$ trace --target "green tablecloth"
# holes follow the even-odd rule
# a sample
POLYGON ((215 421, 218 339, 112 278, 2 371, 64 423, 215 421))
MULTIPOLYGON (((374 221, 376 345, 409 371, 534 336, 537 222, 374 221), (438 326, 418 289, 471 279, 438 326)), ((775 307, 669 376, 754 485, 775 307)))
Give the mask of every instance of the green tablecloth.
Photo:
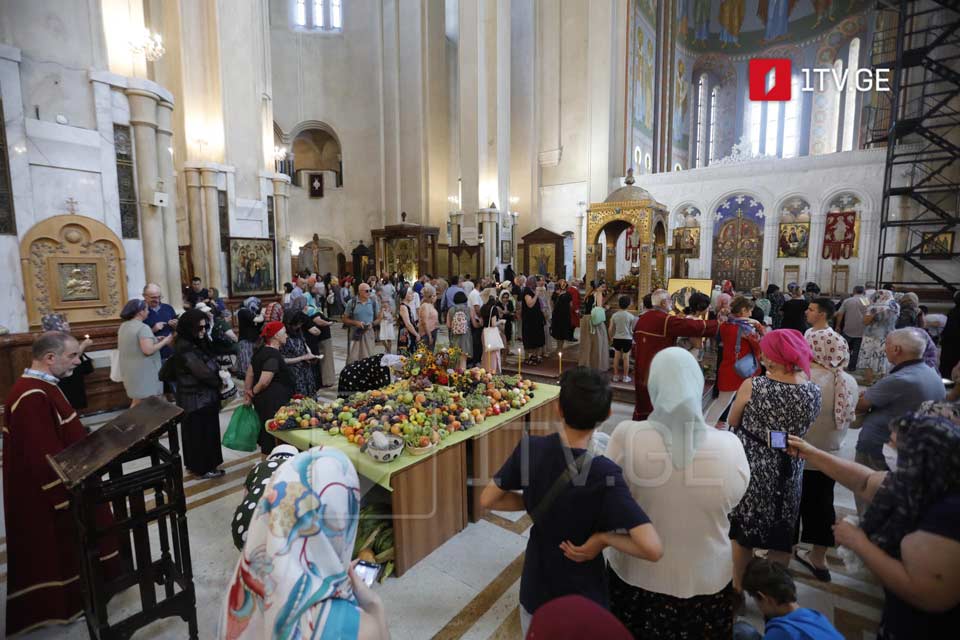
POLYGON ((346 437, 339 435, 334 436, 322 429, 296 429, 271 432, 277 438, 296 447, 300 450, 305 450, 318 445, 331 446, 343 451, 353 463, 359 474, 391 491, 390 479, 393 474, 434 455, 443 449, 480 436, 558 397, 560 388, 557 386, 538 383, 532 399, 520 409, 514 409, 500 415, 486 418, 483 422, 468 429, 452 433, 438 444, 430 453, 416 456, 404 451, 400 457, 388 463, 381 463, 374 460, 357 446, 347 441, 346 437))

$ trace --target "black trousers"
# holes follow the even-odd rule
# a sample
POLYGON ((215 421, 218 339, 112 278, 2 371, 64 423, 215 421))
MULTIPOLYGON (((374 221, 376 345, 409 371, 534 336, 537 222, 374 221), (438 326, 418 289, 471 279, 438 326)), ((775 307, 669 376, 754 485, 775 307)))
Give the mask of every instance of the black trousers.
POLYGON ((834 491, 835 481, 822 472, 815 470, 803 470, 800 510, 795 532, 795 541, 813 544, 819 546, 831 547, 835 544, 832 528, 836 519, 836 515, 834 507, 834 491))
POLYGON ((862 338, 859 338, 843 335, 849 346, 850 354, 849 364, 847 368, 848 371, 856 371, 858 363, 860 348, 861 348, 862 338))

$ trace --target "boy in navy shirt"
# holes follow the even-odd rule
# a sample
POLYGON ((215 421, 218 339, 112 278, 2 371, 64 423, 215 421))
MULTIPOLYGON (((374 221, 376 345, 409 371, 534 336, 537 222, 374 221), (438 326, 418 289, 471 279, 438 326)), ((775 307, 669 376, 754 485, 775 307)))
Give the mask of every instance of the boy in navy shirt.
POLYGON ((559 433, 543 437, 530 436, 521 441, 480 497, 482 508, 506 511, 528 511, 534 520, 525 554, 520 596, 522 628, 525 636, 532 614, 543 604, 563 595, 580 594, 608 608, 607 581, 602 549, 611 546, 636 557, 656 562, 662 555, 661 541, 648 517, 632 497, 622 475, 621 468, 604 456, 587 454, 591 437, 597 425, 610 415, 612 391, 602 373, 584 366, 563 373, 559 401, 560 417, 563 423, 559 433))
MULTIPOLYGON (((766 621, 764 640, 842 640, 843 637, 822 614, 814 610, 800 607, 797 603, 795 583, 785 567, 775 562, 758 557, 751 560, 746 567, 743 579, 743 590, 752 596, 766 621)), ((735 629, 734 636, 735 640, 751 640, 761 638, 760 634, 747 623, 740 620, 735 629)))

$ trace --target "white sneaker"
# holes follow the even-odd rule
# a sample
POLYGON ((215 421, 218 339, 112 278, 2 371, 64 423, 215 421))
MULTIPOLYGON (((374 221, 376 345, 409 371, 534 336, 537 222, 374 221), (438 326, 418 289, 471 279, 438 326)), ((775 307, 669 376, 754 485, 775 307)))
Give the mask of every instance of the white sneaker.
POLYGON ((632 382, 632 378, 629 376, 625 376, 622 378, 622 382, 627 383, 628 383, 632 382))
POLYGON ((620 376, 613 376, 612 379, 613 382, 620 382, 621 379, 620 376))

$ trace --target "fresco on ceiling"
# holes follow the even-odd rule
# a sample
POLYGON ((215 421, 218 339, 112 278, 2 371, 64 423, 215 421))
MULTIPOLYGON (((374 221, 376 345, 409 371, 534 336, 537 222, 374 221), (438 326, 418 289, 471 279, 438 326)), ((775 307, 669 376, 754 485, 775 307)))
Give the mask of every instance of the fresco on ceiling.
POLYGON ((699 51, 722 50, 732 53, 762 49, 778 43, 808 41, 831 29, 846 17, 869 8, 873 4, 863 0, 680 0, 685 6, 678 12, 684 16, 686 40, 689 45, 699 51))

